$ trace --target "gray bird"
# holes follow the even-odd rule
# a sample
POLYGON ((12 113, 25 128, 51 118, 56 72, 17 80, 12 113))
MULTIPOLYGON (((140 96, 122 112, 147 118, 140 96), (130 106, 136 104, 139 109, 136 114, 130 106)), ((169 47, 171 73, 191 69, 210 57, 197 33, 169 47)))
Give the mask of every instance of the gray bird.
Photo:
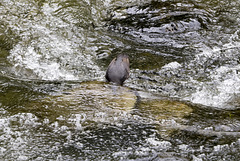
POLYGON ((107 69, 105 77, 108 81, 108 82, 112 82, 117 84, 118 85, 123 85, 123 83, 129 76, 129 70, 130 72, 129 63, 129 59, 127 54, 120 54, 115 58, 113 59, 107 69))

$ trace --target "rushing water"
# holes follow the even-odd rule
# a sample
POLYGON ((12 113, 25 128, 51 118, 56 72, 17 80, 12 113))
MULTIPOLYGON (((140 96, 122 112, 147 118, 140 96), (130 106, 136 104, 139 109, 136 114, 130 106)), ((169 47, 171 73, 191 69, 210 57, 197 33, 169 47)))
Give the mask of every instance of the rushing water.
POLYGON ((240 67, 239 63, 240 55, 240 43, 239 32, 240 16, 239 12, 240 4, 238 0, 199 0, 195 1, 171 0, 142 1, 138 0, 96 0, 0 0, 0 138, 0 160, 153 160, 238 160, 240 148, 240 67), (122 88, 104 82, 104 75, 109 62, 119 53, 128 53, 130 60, 131 75, 122 88))

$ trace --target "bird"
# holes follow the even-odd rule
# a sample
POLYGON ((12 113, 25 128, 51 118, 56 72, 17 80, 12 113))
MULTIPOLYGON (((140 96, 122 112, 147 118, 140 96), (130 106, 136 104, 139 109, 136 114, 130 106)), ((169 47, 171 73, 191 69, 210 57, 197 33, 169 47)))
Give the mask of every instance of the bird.
POLYGON ((117 57, 112 60, 107 69, 105 77, 106 78, 108 82, 112 82, 118 85, 120 85, 122 86, 124 81, 128 78, 129 78, 130 69, 129 64, 129 59, 127 54, 119 54, 117 57))

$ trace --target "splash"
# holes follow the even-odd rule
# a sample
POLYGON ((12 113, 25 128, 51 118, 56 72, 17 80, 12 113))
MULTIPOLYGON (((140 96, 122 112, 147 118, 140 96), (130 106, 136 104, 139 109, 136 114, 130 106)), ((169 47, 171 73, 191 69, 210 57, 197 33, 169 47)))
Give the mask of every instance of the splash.
MULTIPOLYGON (((31 4, 34 5, 21 8, 16 12, 25 12, 29 13, 25 17, 21 17, 21 13, 18 17, 13 17, 19 19, 15 23, 11 20, 9 26, 20 39, 12 48, 8 57, 8 61, 12 64, 12 69, 11 73, 16 77, 27 79, 54 80, 85 80, 93 77, 100 73, 99 68, 93 61, 94 54, 88 49, 87 42, 89 38, 85 31, 81 27, 77 27, 75 23, 77 22, 72 15, 68 13, 73 21, 70 23, 66 22, 64 18, 57 14, 66 14, 64 9, 53 3, 44 3, 40 11, 38 8, 38 4, 31 4)), ((9 7, 10 13, 16 8, 9 7)), ((19 2, 19 6, 25 5, 19 2)), ((12 13, 9 17, 14 16, 12 13)))
MULTIPOLYGON (((201 70, 204 76, 205 81, 200 81, 195 79, 196 91, 192 93, 189 99, 194 103, 202 104, 207 106, 211 106, 224 109, 235 108, 239 106, 239 100, 238 102, 240 91, 240 76, 238 71, 240 70, 240 66, 238 63, 238 58, 237 53, 239 44, 235 42, 230 40, 230 44, 226 44, 221 48, 215 48, 211 50, 206 50, 196 56, 192 63, 198 67, 199 67, 200 63, 203 66, 198 69, 195 68, 194 70, 199 72, 201 70), (218 62, 218 65, 215 63, 218 62)), ((231 38, 236 38, 235 33, 231 38)))

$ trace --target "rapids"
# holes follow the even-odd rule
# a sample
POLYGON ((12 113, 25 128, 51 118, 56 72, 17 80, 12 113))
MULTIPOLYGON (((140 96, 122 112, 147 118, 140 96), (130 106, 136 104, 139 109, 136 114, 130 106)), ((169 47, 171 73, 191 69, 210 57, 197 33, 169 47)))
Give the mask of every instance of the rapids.
POLYGON ((200 0, 194 1, 172 0, 34 0, 1 0, 0 5, 0 160, 195 160, 238 160, 240 148, 240 47, 240 14, 239 10, 240 4, 238 0, 200 0), (130 65, 130 77, 122 87, 106 83, 104 76, 108 65, 112 59, 123 52, 129 55, 130 65))

